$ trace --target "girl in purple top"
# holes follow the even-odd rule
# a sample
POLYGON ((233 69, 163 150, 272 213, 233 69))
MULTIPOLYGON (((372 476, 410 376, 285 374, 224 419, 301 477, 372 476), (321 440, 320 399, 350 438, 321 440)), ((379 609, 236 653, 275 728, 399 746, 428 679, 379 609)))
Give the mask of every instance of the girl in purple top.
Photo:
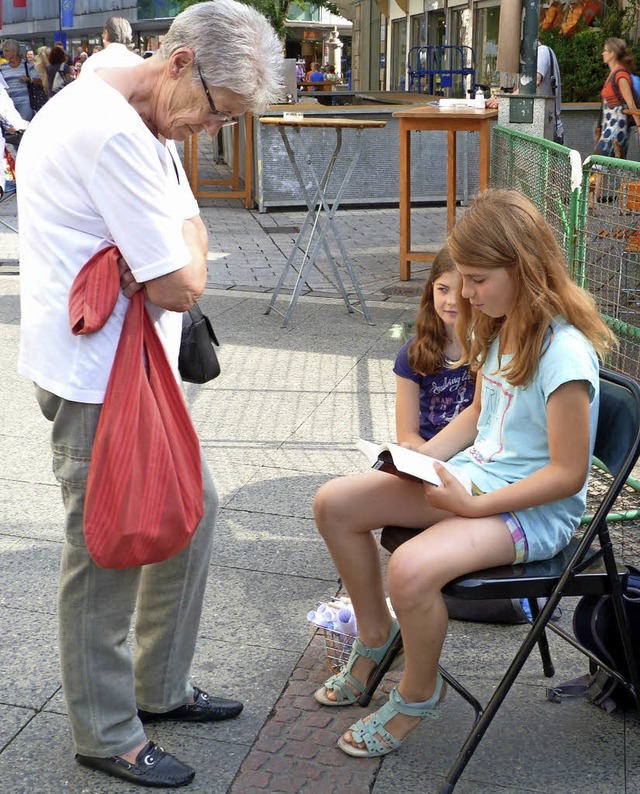
POLYGON ((393 368, 396 375, 396 433, 398 442, 419 446, 430 439, 461 412, 473 400, 474 386, 470 380, 468 365, 449 368, 448 363, 461 357, 461 347, 455 335, 455 324, 458 316, 457 295, 460 277, 445 245, 436 255, 423 292, 415 328, 415 335, 399 351, 393 368))

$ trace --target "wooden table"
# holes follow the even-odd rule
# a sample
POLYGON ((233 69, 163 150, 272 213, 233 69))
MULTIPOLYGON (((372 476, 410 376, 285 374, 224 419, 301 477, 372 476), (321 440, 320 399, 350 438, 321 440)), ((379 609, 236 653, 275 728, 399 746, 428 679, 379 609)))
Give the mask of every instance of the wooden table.
POLYGON ((253 148, 253 123, 252 114, 247 110, 241 122, 233 126, 233 174, 231 179, 200 179, 198 173, 198 134, 184 140, 184 168, 192 191, 196 199, 203 198, 236 198, 244 200, 244 204, 247 209, 253 207, 252 190, 253 148), (244 180, 244 187, 240 189, 240 125, 244 123, 245 133, 244 162, 245 171, 244 180), (225 189, 219 190, 201 189, 200 185, 213 186, 229 186, 231 190, 225 189))
POLYGON ((392 115, 399 119, 399 170, 400 256, 400 279, 406 281, 410 279, 411 271, 411 261, 432 261, 435 253, 411 251, 411 160, 410 156, 411 140, 411 131, 447 131, 447 232, 451 231, 455 222, 456 192, 456 135, 457 131, 478 132, 480 137, 479 185, 480 191, 488 187, 490 164, 490 138, 491 122, 497 118, 498 113, 497 109, 452 108, 442 110, 434 106, 421 106, 396 111, 392 115))
POLYGON ((349 312, 353 312, 355 308, 350 301, 335 260, 328 245, 330 232, 338 247, 343 265, 349 276, 362 314, 370 325, 374 324, 362 295, 352 262, 346 250, 335 221, 335 216, 344 192, 349 184, 361 152, 363 130, 374 128, 385 128, 387 120, 367 120, 313 116, 295 120, 277 116, 266 116, 259 119, 260 123, 278 127, 286 150, 308 208, 308 212, 298 234, 291 253, 280 276, 265 314, 269 314, 272 309, 278 313, 275 303, 290 269, 296 271, 297 275, 293 292, 289 305, 283 317, 283 326, 287 325, 308 276, 322 247, 331 266, 337 287, 349 312), (312 152, 303 139, 301 129, 328 128, 336 131, 336 145, 322 176, 314 169, 312 152), (347 169, 332 201, 327 197, 328 187, 337 158, 348 161, 347 169), (344 130, 356 131, 356 145, 349 154, 340 154, 342 147, 342 134, 344 130), (294 262, 299 251, 303 253, 301 264, 296 267, 294 262), (306 189, 309 178, 315 192, 314 196, 306 189), (286 128, 292 128, 292 140, 287 136, 286 128))

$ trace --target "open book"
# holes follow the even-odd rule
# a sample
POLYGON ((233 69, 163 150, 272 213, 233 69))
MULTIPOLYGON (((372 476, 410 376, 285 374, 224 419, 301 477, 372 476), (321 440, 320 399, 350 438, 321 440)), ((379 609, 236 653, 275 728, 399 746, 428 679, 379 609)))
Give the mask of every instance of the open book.
POLYGON ((468 493, 472 494, 472 482, 461 468, 455 466, 393 443, 376 444, 359 438, 355 446, 366 456, 373 468, 437 485, 442 485, 441 480, 434 468, 434 463, 439 463, 458 479, 468 493))

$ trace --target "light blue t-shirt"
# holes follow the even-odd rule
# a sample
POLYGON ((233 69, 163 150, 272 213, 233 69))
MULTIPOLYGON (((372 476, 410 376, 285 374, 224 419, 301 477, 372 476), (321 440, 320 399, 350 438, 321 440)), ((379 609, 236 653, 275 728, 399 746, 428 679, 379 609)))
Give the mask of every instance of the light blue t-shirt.
MULTIPOLYGON (((537 371, 531 383, 526 388, 511 386, 499 371, 498 353, 499 339, 493 341, 482 369, 481 413, 478 422, 476 440, 472 446, 454 456, 450 462, 463 467, 476 486, 483 492, 491 492, 530 475, 549 464, 549 455, 546 406, 549 396, 563 383, 581 380, 590 383, 590 455, 595 442, 599 402, 599 364, 593 347, 577 329, 559 318, 553 322, 537 371)), ((551 558, 568 543, 585 509, 587 484, 587 480, 578 494, 543 505, 514 512, 525 531, 529 550, 528 560, 551 558)), ((504 366, 511 356, 502 356, 504 366)))

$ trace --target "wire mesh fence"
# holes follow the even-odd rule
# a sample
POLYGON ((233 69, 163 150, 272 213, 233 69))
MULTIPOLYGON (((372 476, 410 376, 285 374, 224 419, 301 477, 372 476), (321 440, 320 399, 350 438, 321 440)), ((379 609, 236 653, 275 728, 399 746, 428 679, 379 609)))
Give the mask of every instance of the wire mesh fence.
POLYGON ((640 379, 640 162, 592 156, 582 164, 578 153, 558 144, 497 125, 493 132, 491 179, 492 186, 519 190, 531 199, 551 226, 567 257, 567 263, 576 281, 593 295, 599 310, 618 338, 619 346, 606 363, 610 367, 640 379))
POLYGON ((578 153, 553 142, 497 125, 493 129, 491 161, 491 187, 514 189, 526 195, 539 210, 553 229, 559 243, 566 253, 568 261, 573 259, 577 205, 581 175, 581 163, 578 153))
POLYGON ((619 340, 619 347, 609 362, 611 366, 637 378, 640 377, 640 162, 593 156, 586 159, 583 167, 582 186, 577 220, 574 268, 575 277, 594 297, 602 315, 613 329, 619 340))

